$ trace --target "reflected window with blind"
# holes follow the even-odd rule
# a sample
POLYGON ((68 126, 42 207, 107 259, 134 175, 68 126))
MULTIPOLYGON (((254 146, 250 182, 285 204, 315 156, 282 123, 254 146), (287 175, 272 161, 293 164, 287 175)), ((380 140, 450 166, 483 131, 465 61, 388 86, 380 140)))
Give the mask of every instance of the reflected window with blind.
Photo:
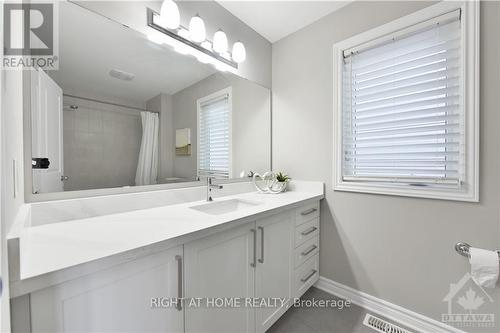
POLYGON ((203 98, 197 101, 198 115, 198 161, 197 172, 199 177, 230 178, 231 172, 231 113, 232 109, 231 88, 227 88, 203 98))
POLYGON ((464 77, 465 69, 464 35, 461 9, 459 8, 386 35, 341 51, 342 68, 338 70, 342 82, 339 100, 340 111, 338 117, 341 123, 337 128, 341 133, 341 139, 338 147, 341 171, 337 176, 343 184, 355 183, 362 187, 367 186, 411 188, 421 192, 426 188, 452 192, 463 192, 467 182, 466 167, 467 163, 466 140, 467 118, 466 114, 464 77))

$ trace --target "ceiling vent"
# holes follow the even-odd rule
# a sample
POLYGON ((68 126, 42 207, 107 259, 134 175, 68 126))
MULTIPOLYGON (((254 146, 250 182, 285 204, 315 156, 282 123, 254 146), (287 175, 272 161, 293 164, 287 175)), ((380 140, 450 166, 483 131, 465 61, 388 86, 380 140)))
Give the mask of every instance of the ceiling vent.
POLYGON ((134 79, 135 78, 135 74, 130 73, 120 70, 116 69, 112 69, 109 73, 110 76, 120 80, 126 81, 130 81, 134 79))
POLYGON ((369 327, 378 332, 385 333, 413 333, 409 331, 389 322, 385 320, 376 317, 370 314, 366 314, 363 323, 365 326, 369 327))

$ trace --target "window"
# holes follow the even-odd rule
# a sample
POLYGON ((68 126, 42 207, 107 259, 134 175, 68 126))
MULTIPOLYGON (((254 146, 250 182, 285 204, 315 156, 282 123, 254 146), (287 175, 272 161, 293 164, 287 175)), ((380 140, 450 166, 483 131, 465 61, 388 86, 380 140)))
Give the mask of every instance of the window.
POLYGON ((231 172, 231 111, 232 107, 231 88, 227 88, 201 99, 197 100, 198 118, 198 163, 197 170, 198 176, 205 177, 230 178, 231 172))
POLYGON ((337 132, 334 159, 334 189, 350 191, 472 201, 478 201, 477 173, 478 169, 478 115, 477 98, 478 52, 477 23, 478 8, 475 3, 450 4, 440 3, 371 31, 334 45, 336 88, 335 94, 335 127, 337 132))

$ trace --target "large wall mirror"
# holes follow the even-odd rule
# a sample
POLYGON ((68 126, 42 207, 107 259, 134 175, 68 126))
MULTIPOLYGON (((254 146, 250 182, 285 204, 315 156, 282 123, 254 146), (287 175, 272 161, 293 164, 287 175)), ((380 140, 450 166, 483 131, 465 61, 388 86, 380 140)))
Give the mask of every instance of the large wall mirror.
POLYGON ((231 73, 217 71, 213 65, 200 63, 192 57, 177 53, 167 46, 153 43, 143 34, 71 2, 61 2, 59 8, 59 69, 51 71, 33 70, 29 73, 29 84, 25 92, 25 101, 29 100, 29 119, 31 154, 27 160, 27 178, 31 178, 31 192, 35 194, 143 186, 177 184, 199 181, 208 176, 221 179, 246 178, 251 171, 259 172, 271 169, 271 117, 270 90, 231 73))

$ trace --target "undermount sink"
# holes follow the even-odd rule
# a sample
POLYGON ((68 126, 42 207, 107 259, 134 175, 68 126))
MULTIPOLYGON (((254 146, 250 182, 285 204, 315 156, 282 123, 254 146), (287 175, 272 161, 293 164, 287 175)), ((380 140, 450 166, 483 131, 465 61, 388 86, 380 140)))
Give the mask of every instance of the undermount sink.
POLYGON ((231 200, 217 201, 211 202, 190 207, 190 208, 207 214, 214 215, 219 215, 233 212, 250 207, 256 206, 262 204, 259 202, 255 202, 246 200, 236 199, 229 199, 231 200))

